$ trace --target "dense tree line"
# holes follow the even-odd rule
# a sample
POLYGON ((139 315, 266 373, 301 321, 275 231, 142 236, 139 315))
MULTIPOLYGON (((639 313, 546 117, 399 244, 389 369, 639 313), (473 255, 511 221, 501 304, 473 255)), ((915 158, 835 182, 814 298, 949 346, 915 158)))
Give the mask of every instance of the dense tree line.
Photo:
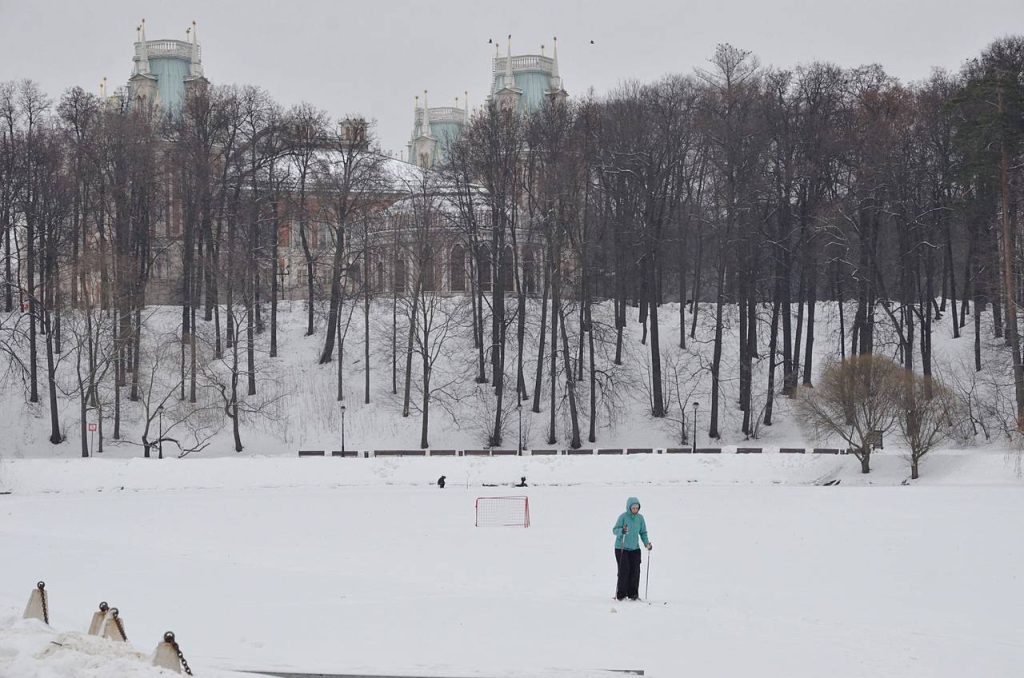
POLYGON ((445 344, 463 336, 473 345, 473 381, 487 396, 487 444, 504 445, 514 407, 549 412, 546 441, 577 447, 596 440, 599 418, 614 400, 628 323, 640 322, 645 355, 644 387, 654 419, 678 417, 685 437, 686 376, 665 356, 669 342, 709 344, 710 399, 706 435, 721 437, 722 408, 739 407, 745 436, 772 422, 776 399, 814 385, 816 351, 842 358, 881 353, 929 379, 933 373, 933 323, 947 315, 955 338, 969 321, 974 325, 974 370, 983 369, 982 337, 988 332, 1004 341, 1013 373, 1015 426, 1024 424, 1024 381, 1018 321, 1022 267, 1018 241, 1024 188, 1024 38, 999 39, 956 73, 936 72, 923 83, 903 84, 876 66, 847 69, 820 62, 786 70, 763 68, 751 53, 723 44, 700 70, 650 83, 627 82, 603 97, 550 101, 528 117, 493 101, 474 115, 440 167, 397 186, 369 126, 356 118, 336 121, 307 103, 286 111, 260 88, 192 85, 182 110, 167 114, 122 95, 102 100, 75 87, 54 103, 33 82, 0 83, 0 277, 3 301, 0 347, 31 404, 47 398, 52 444, 64 440, 57 416, 61 363, 75 363, 81 419, 82 455, 86 454, 85 420, 94 411, 101 437, 122 438, 123 401, 144 404, 143 450, 170 441, 185 451, 201 449, 209 410, 231 422, 236 450, 242 450, 241 423, 273 404, 259 384, 263 367, 277 356, 284 238, 297 238, 307 305, 306 335, 322 335, 314 363, 337 363, 338 401, 343 399, 345 336, 360 306, 364 332, 364 401, 370 402, 371 296, 391 305, 391 390, 397 396, 404 364, 404 416, 420 412, 424 447, 432 397, 445 407, 454 378, 432 373, 445 344), (172 342, 147 351, 143 337, 157 268, 174 284, 181 317, 172 342), (442 304, 431 293, 445 266, 435 243, 442 233, 456 233, 464 259, 465 304, 442 304), (175 421, 192 433, 191 443, 174 433, 152 438, 153 414, 174 404, 175 421), (839 336, 815 336, 822 301, 838 306, 839 336), (726 374, 722 346, 733 331, 740 349, 735 374, 726 374), (371 270, 371 252, 390 252, 386 285, 371 270), (720 392, 726 380, 739 385, 735 403, 720 392), (698 332, 698 315, 708 314, 710 337, 698 332), (152 366, 159 362, 174 379, 155 379, 152 366), (270 333, 265 355, 256 337, 270 333))
MULTIPOLYGON (((591 308, 594 299, 609 299, 614 307, 615 365, 621 361, 622 331, 634 313, 650 351, 648 387, 651 417, 667 417, 663 303, 678 300, 679 347, 696 338, 697 313, 713 313, 709 437, 720 437, 721 380, 737 379, 743 434, 755 435, 759 423, 771 425, 775 395, 792 396, 798 385, 813 386, 816 316, 820 301, 836 302, 840 310, 840 332, 829 352, 841 358, 882 352, 929 378, 933 374, 932 323, 950 313, 954 338, 970 318, 975 326, 974 370, 982 370, 983 323, 1004 339, 1012 361, 1018 427, 1024 400, 1017 308, 1020 298, 1021 141, 1024 136, 1024 39, 998 39, 955 74, 936 71, 927 81, 905 85, 876 66, 846 69, 822 62, 787 70, 761 68, 752 54, 725 44, 692 76, 671 76, 654 83, 626 83, 603 98, 551 103, 527 119, 495 104, 476 117, 454 151, 448 169, 451 182, 483 185, 490 217, 472 246, 476 271, 502 268, 503 244, 513 232, 543 246, 543 287, 533 407, 538 412, 544 369, 550 382, 551 444, 556 440, 555 412, 561 402, 569 406, 568 444, 580 446, 576 384, 593 399, 603 366, 595 365, 591 308), (739 367, 736 376, 721 373, 727 314, 738 318, 739 367), (768 360, 765 406, 752 406, 754 362, 768 360), (565 337, 567 301, 575 305, 577 349, 565 337)), ((490 288, 491 340, 476 339, 477 347, 490 347, 497 400, 491 442, 499 445, 503 364, 507 341, 502 276, 490 288)), ((526 306, 508 307, 523 322, 526 306)))

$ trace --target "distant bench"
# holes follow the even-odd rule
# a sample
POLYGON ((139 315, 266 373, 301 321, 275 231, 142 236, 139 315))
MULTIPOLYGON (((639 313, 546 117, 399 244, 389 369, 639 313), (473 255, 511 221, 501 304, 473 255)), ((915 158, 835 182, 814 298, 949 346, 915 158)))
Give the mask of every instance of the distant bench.
POLYGON ((420 449, 415 450, 375 450, 373 456, 378 456, 382 457, 393 456, 403 457, 408 456, 426 456, 426 450, 420 449))
POLYGON ((325 450, 298 450, 298 457, 311 457, 318 456, 322 457, 325 456, 325 450))

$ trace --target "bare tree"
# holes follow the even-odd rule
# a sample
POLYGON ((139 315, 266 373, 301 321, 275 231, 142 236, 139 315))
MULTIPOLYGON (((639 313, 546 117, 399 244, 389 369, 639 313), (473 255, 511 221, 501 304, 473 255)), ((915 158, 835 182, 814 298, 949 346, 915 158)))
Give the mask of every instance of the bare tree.
POLYGON ((180 377, 174 369, 177 358, 177 347, 174 334, 153 337, 152 342, 144 348, 141 361, 140 394, 142 429, 140 440, 144 450, 144 457, 149 458, 153 449, 157 447, 157 457, 164 458, 163 443, 173 444, 177 449, 177 456, 183 457, 191 453, 201 451, 208 446, 213 435, 222 428, 223 419, 217 416, 219 409, 211 399, 204 398, 203 404, 193 404, 176 397, 180 384, 180 377))
POLYGON ((358 258, 349 248, 349 228, 368 217, 368 212, 380 205, 379 197, 384 187, 386 158, 377 146, 368 122, 360 118, 347 118, 341 122, 339 132, 324 160, 318 179, 318 190, 333 238, 333 252, 330 282, 331 286, 327 325, 324 343, 319 362, 323 364, 331 361, 338 327, 343 294, 344 277, 353 261, 358 268, 358 258))
POLYGON ((862 473, 870 473, 871 438, 874 431, 881 431, 883 435, 897 425, 903 401, 903 369, 888 358, 872 354, 860 354, 841 361, 828 362, 816 388, 800 387, 796 401, 796 411, 801 423, 818 439, 840 438, 851 446, 851 452, 860 460, 862 473))
POLYGON ((289 111, 288 131, 288 146, 292 156, 295 174, 295 187, 297 194, 293 196, 298 220, 300 240, 306 265, 307 299, 307 336, 314 334, 314 308, 317 255, 316 246, 312 239, 310 219, 311 209, 309 198, 320 160, 320 153, 324 146, 328 121, 327 114, 307 104, 303 104, 289 111))
POLYGON ((965 410, 962 402, 953 391, 933 378, 924 376, 905 370, 902 375, 902 399, 899 404, 897 421, 902 436, 910 451, 911 479, 918 479, 920 461, 927 453, 943 442, 958 437, 965 422, 965 410))

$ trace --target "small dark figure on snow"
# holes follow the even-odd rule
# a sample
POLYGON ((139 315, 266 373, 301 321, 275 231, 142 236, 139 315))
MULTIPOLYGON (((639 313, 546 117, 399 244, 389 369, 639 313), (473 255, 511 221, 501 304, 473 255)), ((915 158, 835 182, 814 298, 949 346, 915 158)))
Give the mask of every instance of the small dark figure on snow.
POLYGON ((437 483, 438 487, 442 489, 445 487, 446 478, 447 477, 443 475, 438 478, 437 483))
POLYGON ((524 476, 523 476, 518 484, 514 485, 514 487, 527 487, 526 477, 524 476))
POLYGON ((631 600, 638 600, 641 558, 640 541, 650 551, 654 546, 649 540, 644 516, 640 515, 640 501, 635 497, 629 497, 626 506, 627 510, 619 516, 613 528, 613 532, 616 536, 615 547, 615 554, 617 565, 617 576, 616 599, 621 600, 627 597, 631 600))

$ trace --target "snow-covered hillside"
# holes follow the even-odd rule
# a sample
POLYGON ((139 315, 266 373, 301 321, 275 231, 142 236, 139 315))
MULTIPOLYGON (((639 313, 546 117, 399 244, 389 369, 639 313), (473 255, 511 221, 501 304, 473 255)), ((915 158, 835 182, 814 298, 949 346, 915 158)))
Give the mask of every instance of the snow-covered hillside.
MULTIPOLYGON (((614 343, 610 306, 598 308, 596 364, 601 376, 596 411, 596 442, 586 441, 590 415, 586 382, 577 384, 584 447, 679 447, 685 421, 687 441, 692 441, 693 402, 697 402, 697 446, 732 446, 799 447, 814 445, 795 423, 787 397, 776 398, 773 426, 758 426, 756 441, 747 440, 740 429, 736 332, 727 324, 722 373, 720 441, 708 441, 712 307, 701 307, 696 335, 685 351, 679 349, 678 304, 666 304, 662 310, 661 342, 668 418, 650 417, 649 346, 641 344, 642 328, 632 315, 626 333, 622 366, 613 365, 614 343)), ((245 455, 295 456, 298 449, 336 450, 341 448, 342 420, 337 394, 337 364, 317 365, 323 332, 306 337, 304 303, 286 304, 281 314, 280 357, 267 358, 268 332, 257 335, 257 394, 245 400, 258 414, 242 414, 241 435, 245 455)), ((371 403, 364 403, 363 322, 359 308, 352 316, 345 344, 345 443, 347 449, 416 449, 420 444, 419 364, 414 356, 411 416, 402 417, 405 333, 400 320, 397 336, 398 395, 392 393, 391 304, 384 300, 373 304, 370 325, 371 403)), ((431 403, 429 445, 436 449, 483 448, 494 418, 492 386, 474 383, 475 352, 469 327, 458 327, 447 337, 434 371, 433 386, 446 385, 431 403)), ((975 374, 972 360, 973 336, 970 322, 959 339, 952 339, 948 316, 934 326, 933 351, 936 374, 973 398, 972 410, 978 421, 976 436, 953 443, 956 447, 992 444, 998 449, 1009 444, 1004 434, 1008 402, 1006 358, 998 340, 983 337, 986 370, 975 374)), ((80 457, 80 408, 74 389, 74 357, 69 349, 58 368, 62 387, 59 420, 67 441, 55 446, 47 443, 49 421, 45 395, 40 404, 27 405, 22 382, 9 377, 0 388, 0 417, 6 431, 0 457, 80 457)), ((142 372, 145 378, 154 362, 158 364, 151 409, 177 377, 179 349, 173 338, 180 317, 178 308, 153 307, 146 323, 142 372)), ((557 412, 556 443, 547 443, 549 420, 548 383, 544 381, 539 414, 531 411, 532 400, 523 404, 522 419, 524 448, 568 448, 568 411, 563 398, 557 412)), ((200 378, 198 400, 209 407, 193 424, 211 443, 195 456, 234 455, 230 423, 214 388, 204 388, 200 378)), ((112 440, 112 405, 105 408, 103 456, 142 457, 143 402, 129 402, 125 388, 122 403, 122 441, 112 440)), ((835 304, 820 303, 816 317, 815 370, 839 352, 839 315, 835 304)), ((755 364, 753 407, 762 416, 767 394, 767 322, 762 322, 761 358, 755 364)), ((536 372, 536 330, 539 308, 530 307, 525 356, 526 385, 532 395, 536 372)), ((515 448, 519 422, 513 399, 506 398, 503 447, 515 448)), ((880 318, 875 350, 894 356, 897 348, 890 328, 880 318)), ((176 393, 167 400, 165 425, 186 408, 176 393)), ((508 383, 514 383, 515 339, 513 332, 507 354, 508 383)), ((193 445, 188 426, 178 425, 171 435, 193 445)), ((158 419, 152 416, 149 438, 157 438, 158 419)), ((459 299, 449 299, 450 315, 457 316, 459 299)), ((177 454, 177 448, 167 442, 165 453, 177 454)), ((211 374, 224 367, 211 360, 211 374)), ((575 353, 577 339, 569 338, 570 350, 575 353)), ((209 361, 210 346, 200 348, 209 361)), ((886 447, 900 444, 891 438, 886 447)))

